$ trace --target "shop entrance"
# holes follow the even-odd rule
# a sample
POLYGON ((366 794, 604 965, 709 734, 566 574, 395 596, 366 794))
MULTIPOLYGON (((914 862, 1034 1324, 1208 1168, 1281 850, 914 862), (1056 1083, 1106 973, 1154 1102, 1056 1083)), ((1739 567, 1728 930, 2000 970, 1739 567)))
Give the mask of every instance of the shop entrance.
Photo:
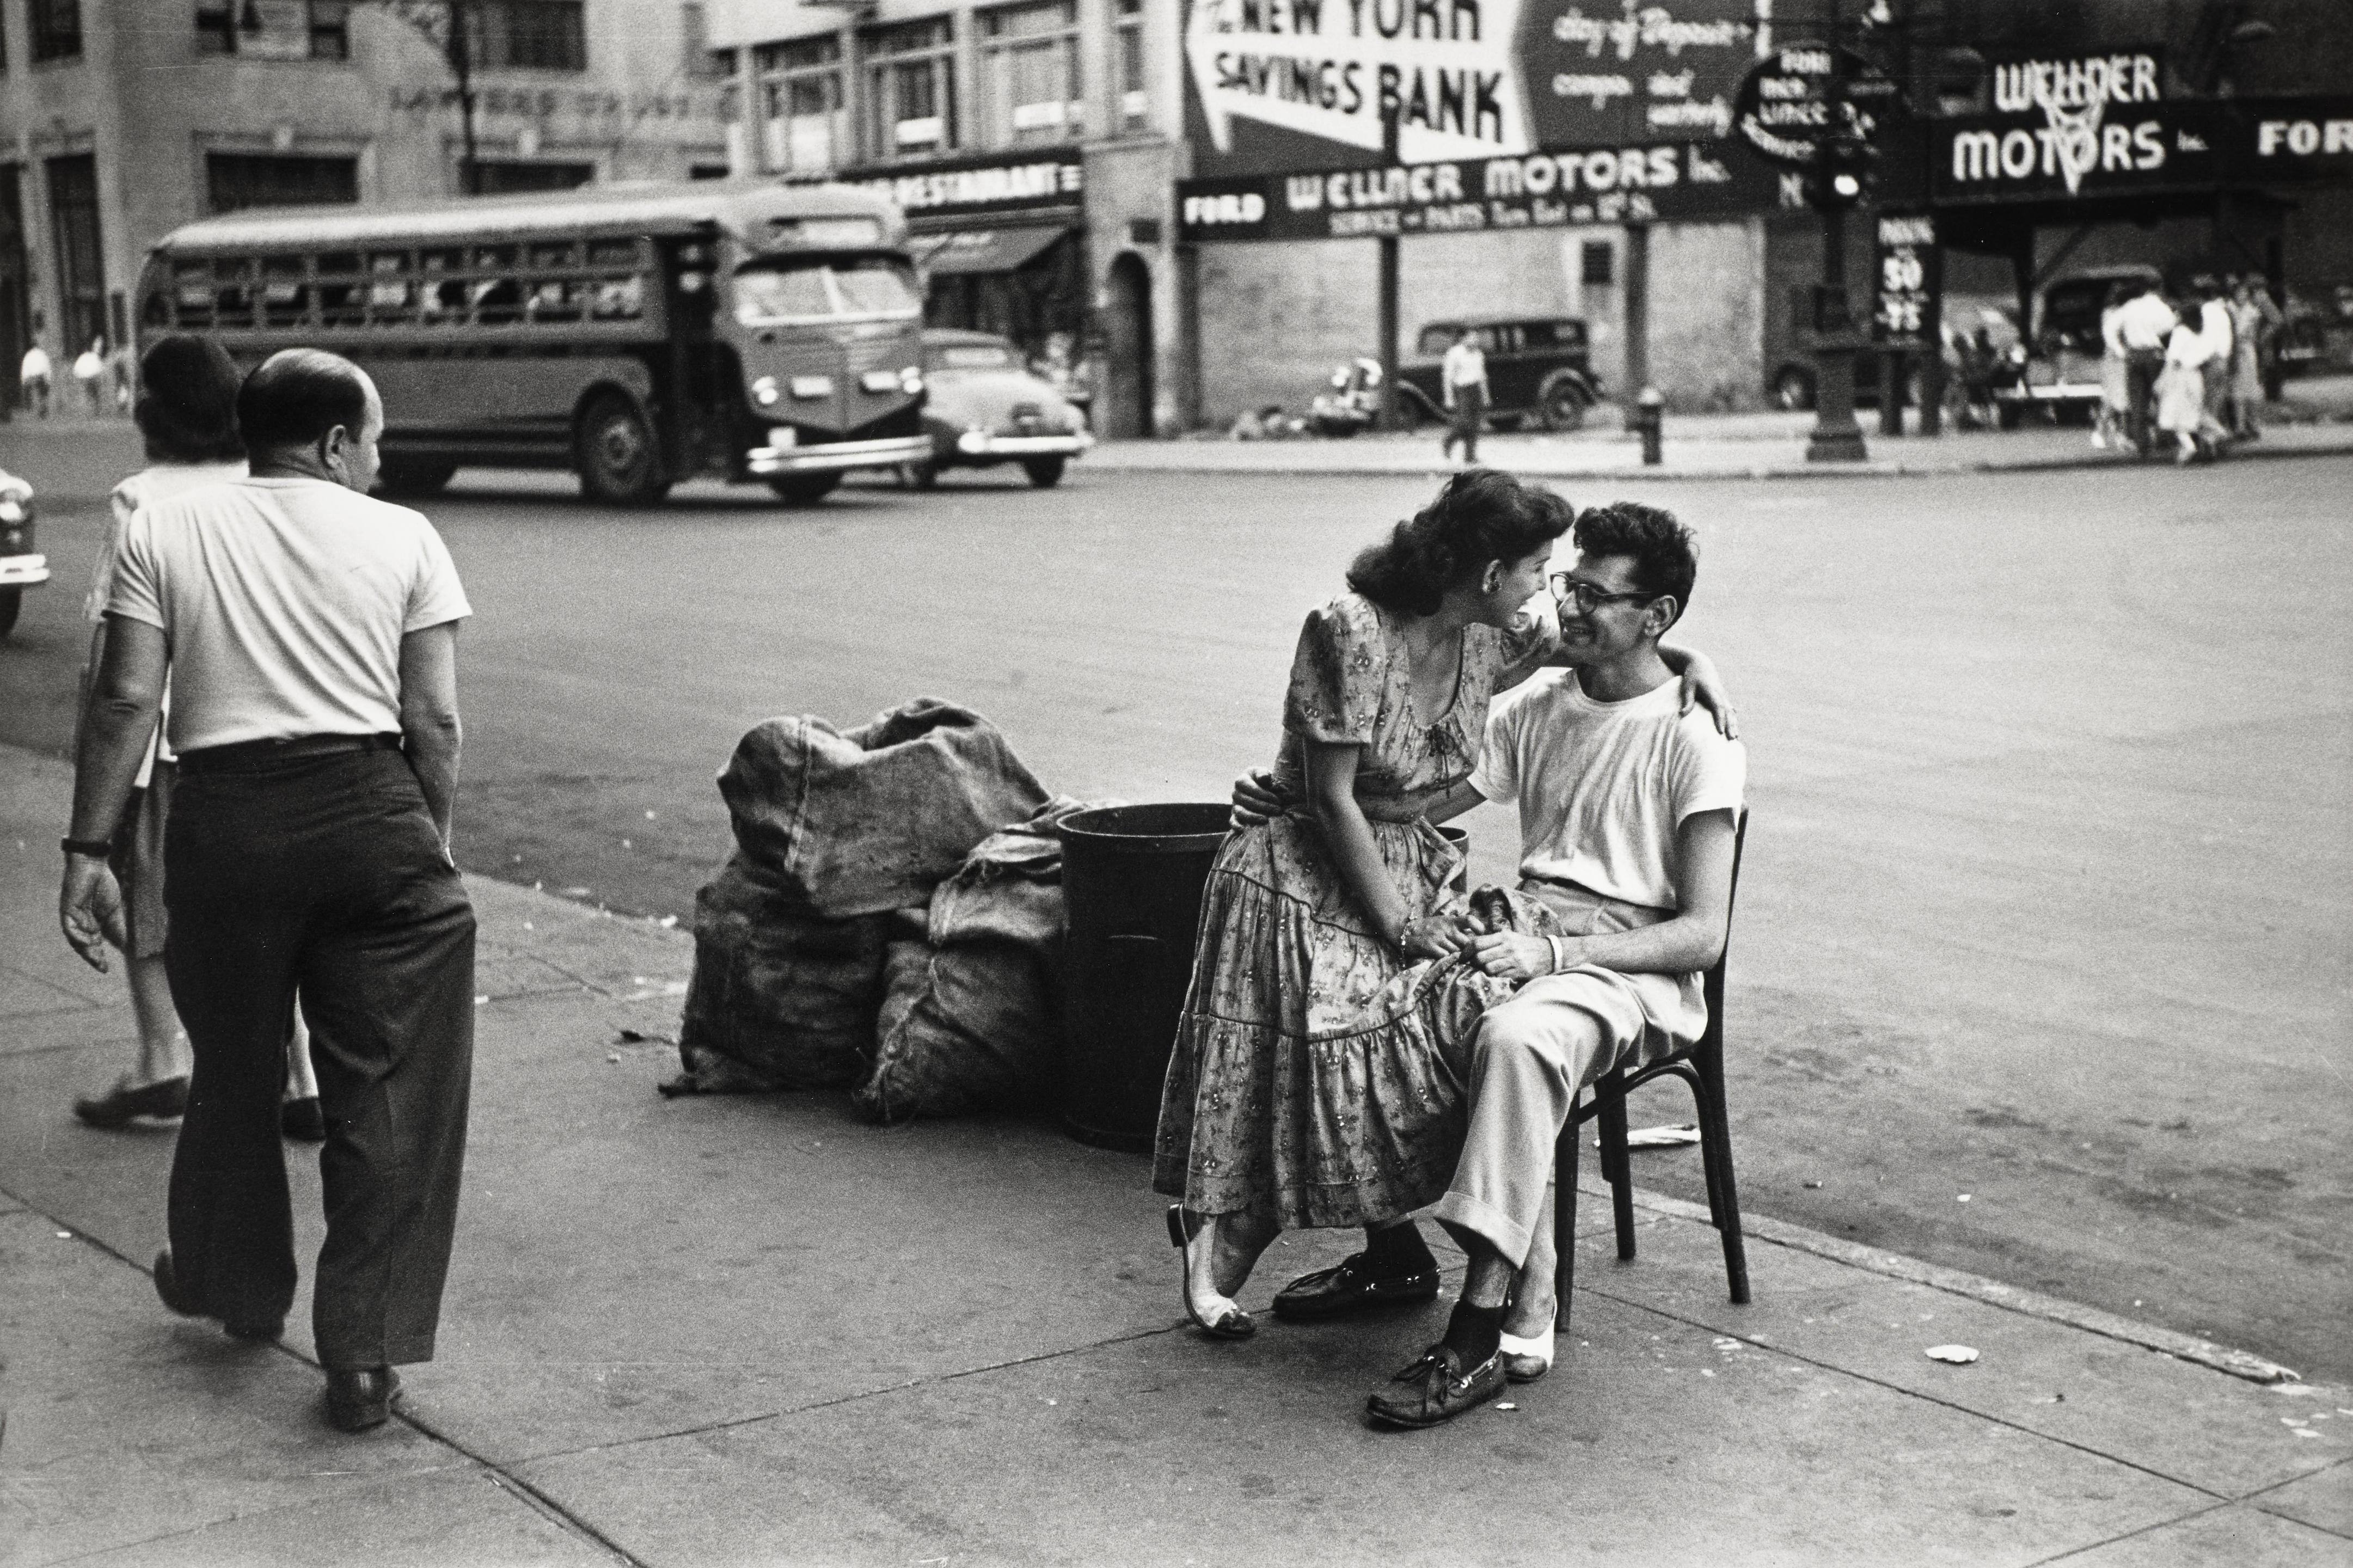
POLYGON ((1099 434, 1110 438, 1143 438, 1152 437, 1155 378, 1151 274, 1143 258, 1132 252, 1124 252, 1112 262, 1108 278, 1108 304, 1103 319, 1104 380, 1100 401, 1099 434))
POLYGON ((1073 231, 1061 226, 1035 226, 918 235, 909 242, 929 279, 925 312, 926 325, 985 331, 1010 339, 1027 361, 1045 363, 1058 346, 1067 361, 1083 321, 1082 248, 1073 231))

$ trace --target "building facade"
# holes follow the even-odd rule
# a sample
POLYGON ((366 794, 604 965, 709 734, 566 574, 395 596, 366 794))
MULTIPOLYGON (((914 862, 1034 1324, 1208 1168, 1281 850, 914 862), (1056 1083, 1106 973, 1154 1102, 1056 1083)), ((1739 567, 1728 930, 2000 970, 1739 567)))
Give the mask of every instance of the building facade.
POLYGON ((1184 168, 1177 123, 1176 0, 885 0, 847 5, 737 0, 712 12, 712 38, 732 70, 733 153, 738 174, 863 184, 905 208, 926 282, 929 321, 1006 334, 1035 362, 1071 372, 1092 392, 1096 429, 1112 437, 1169 434, 1183 426, 1184 311, 1171 202, 1184 168))
POLYGON ((0 410, 14 406, 22 353, 37 337, 59 369, 93 341, 127 342, 128 301, 149 246, 181 224, 239 207, 315 203, 398 203, 462 193, 560 188, 595 180, 713 178, 728 171, 728 126, 702 5, 675 0, 458 0, 464 52, 448 47, 452 0, 0 0, 0 410))

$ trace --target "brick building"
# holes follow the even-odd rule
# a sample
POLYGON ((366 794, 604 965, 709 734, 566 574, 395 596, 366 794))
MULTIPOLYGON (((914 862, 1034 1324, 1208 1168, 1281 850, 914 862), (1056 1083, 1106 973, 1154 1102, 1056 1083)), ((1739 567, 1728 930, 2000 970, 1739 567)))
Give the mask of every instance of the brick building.
MULTIPOLYGON (((16 368, 34 328, 59 369, 93 339, 124 340, 129 296, 149 245, 182 223, 240 207, 304 203, 395 203, 456 194, 465 188, 465 119, 447 40, 449 0, 0 0, 0 411, 15 405, 16 368)), ((555 188, 597 180, 718 176, 727 172, 727 135, 701 5, 678 0, 465 0, 466 78, 471 89, 477 188, 486 192, 555 188)))

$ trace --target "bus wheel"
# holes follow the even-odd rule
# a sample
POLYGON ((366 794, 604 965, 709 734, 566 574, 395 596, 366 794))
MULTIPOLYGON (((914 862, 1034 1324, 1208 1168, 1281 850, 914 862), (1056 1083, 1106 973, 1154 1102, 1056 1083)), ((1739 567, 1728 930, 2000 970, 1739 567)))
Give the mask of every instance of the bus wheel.
POLYGON ((5 638, 13 629, 18 618, 21 605, 22 588, 0 589, 0 638, 5 638))
POLYGON ((1060 456, 1029 459, 1022 465, 1031 485, 1036 488, 1050 489, 1057 485, 1062 478, 1065 467, 1065 459, 1060 456))
POLYGON ((438 493, 448 484, 458 467, 454 460, 411 458, 385 458, 381 467, 377 487, 386 495, 421 497, 438 493))
POLYGON ((617 504, 645 504, 659 500, 670 488, 653 431, 641 412, 627 398, 607 395, 592 404, 582 417, 576 436, 576 466, 584 491, 593 500, 617 504))
POLYGON ((841 482, 841 472, 828 472, 777 476, 768 480, 771 489, 786 504, 792 506, 815 505, 832 492, 841 482))

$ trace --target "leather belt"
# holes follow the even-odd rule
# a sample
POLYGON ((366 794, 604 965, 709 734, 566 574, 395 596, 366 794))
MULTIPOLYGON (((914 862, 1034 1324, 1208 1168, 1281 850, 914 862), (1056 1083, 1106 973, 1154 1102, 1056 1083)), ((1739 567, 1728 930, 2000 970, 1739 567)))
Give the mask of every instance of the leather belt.
POLYGON ((332 755, 402 749, 402 737, 396 733, 371 734, 326 734, 248 742, 203 748, 180 753, 176 769, 183 776, 211 773, 266 771, 275 766, 332 755))

